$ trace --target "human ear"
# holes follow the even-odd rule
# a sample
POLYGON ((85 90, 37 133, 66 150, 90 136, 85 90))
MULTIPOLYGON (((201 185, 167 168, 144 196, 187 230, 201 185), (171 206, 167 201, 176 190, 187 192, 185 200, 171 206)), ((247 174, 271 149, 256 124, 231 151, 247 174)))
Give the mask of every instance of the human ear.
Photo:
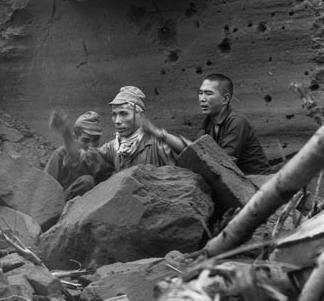
POLYGON ((144 116, 143 112, 134 112, 134 121, 137 126, 140 126, 143 118, 144 118, 144 116))
POLYGON ((138 111, 140 112, 136 112, 135 114, 137 118, 138 119, 142 119, 146 116, 145 115, 144 111, 138 111))
POLYGON ((223 104, 227 105, 228 103, 229 105, 229 103, 231 99, 230 94, 229 93, 225 93, 223 96, 223 102, 222 100, 223 104))
POLYGON ((79 129, 75 128, 72 133, 72 135, 73 139, 77 140, 81 135, 81 133, 79 129))

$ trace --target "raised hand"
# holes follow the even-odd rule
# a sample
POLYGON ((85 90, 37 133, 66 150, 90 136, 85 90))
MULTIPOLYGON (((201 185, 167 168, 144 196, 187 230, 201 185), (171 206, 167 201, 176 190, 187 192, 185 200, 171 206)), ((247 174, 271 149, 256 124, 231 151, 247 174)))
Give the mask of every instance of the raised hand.
POLYGON ((188 145, 192 142, 184 138, 180 138, 176 136, 169 133, 164 129, 159 128, 152 124, 147 118, 143 117, 141 120, 141 126, 144 132, 156 137, 157 138, 161 141, 165 143, 173 150, 177 153, 179 153, 188 145))
POLYGON ((73 136, 72 130, 69 124, 67 114, 61 111, 52 111, 49 121, 49 127, 59 133, 62 137, 64 142, 64 146, 67 152, 71 158, 71 162, 78 162, 78 161, 80 157, 80 149, 73 136))
POLYGON ((61 111, 57 111, 53 110, 51 114, 49 120, 49 127, 54 130, 63 135, 68 128, 69 127, 68 118, 67 114, 61 111))

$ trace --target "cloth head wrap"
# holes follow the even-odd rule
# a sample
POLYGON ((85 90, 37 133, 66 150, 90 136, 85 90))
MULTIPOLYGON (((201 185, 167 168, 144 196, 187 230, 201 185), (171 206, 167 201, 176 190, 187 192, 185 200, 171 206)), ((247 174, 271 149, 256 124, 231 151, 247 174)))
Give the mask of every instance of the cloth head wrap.
POLYGON ((102 127, 100 121, 99 115, 96 112, 92 111, 88 111, 78 117, 74 125, 75 130, 77 128, 90 135, 102 135, 102 127))
POLYGON ((109 105, 119 105, 128 104, 132 107, 137 111, 145 111, 145 102, 144 104, 145 99, 145 95, 139 88, 132 86, 125 86, 120 89, 120 91, 110 103, 109 101, 109 105))

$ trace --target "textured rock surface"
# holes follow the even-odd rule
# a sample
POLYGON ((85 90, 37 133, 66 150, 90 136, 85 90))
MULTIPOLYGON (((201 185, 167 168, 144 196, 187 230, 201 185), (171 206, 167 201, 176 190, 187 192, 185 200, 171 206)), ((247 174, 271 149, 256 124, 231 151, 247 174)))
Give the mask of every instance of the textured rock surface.
POLYGON ((57 224, 41 236, 39 250, 46 263, 52 267, 63 267, 67 265, 69 259, 75 259, 87 264, 92 261, 102 264, 111 263, 117 261, 129 261, 151 256, 164 256, 168 251, 178 249, 183 252, 193 251, 199 248, 204 231, 203 223, 207 222, 212 213, 213 205, 210 197, 206 192, 207 186, 200 176, 189 171, 178 167, 167 166, 158 168, 151 165, 140 165, 125 170, 113 176, 84 195, 69 202, 57 224))
POLYGON ((209 185, 213 192, 213 200, 215 204, 215 212, 221 217, 227 209, 232 208, 240 207, 244 204, 246 204, 256 191, 256 187, 242 172, 234 163, 232 160, 221 147, 220 148, 210 135, 204 135, 198 139, 184 150, 178 158, 178 163, 179 165, 203 176, 206 181, 209 185))
POLYGON ((14 295, 17 299, 15 300, 25 300, 25 298, 31 301, 34 291, 32 287, 27 280, 24 275, 13 275, 7 277, 8 282, 5 293, 0 295, 4 298, 6 297, 10 300, 14 295))
POLYGON ((19 158, 17 157, 22 157, 29 163, 39 168, 43 168, 45 165, 50 155, 55 148, 51 144, 47 139, 40 135, 35 133, 35 131, 31 129, 24 123, 1 110, 0 111, 0 151, 6 152, 12 157, 19 158))
POLYGON ((12 253, 0 258, 0 265, 3 272, 6 273, 8 272, 24 265, 26 261, 26 259, 25 259, 16 253, 12 253))
POLYGON ((22 9, 26 7, 29 1, 30 0, 3 0, 1 1, 0 10, 0 25, 2 25, 9 21, 16 9, 22 9))
MULTIPOLYGON (((322 64, 323 60, 323 7, 321 1, 281 0, 222 1, 212 0, 147 1, 143 0, 110 1, 98 0, 94 1, 34 0, 27 1, 5 0, 0 3, 1 26, 0 55, 1 67, 0 76, 1 104, 3 108, 27 121, 29 125, 57 142, 58 138, 48 131, 47 122, 50 107, 61 106, 69 112, 72 119, 81 113, 90 109, 99 111, 108 121, 107 100, 112 98, 122 85, 133 84, 142 87, 148 96, 148 111, 157 124, 193 139, 201 120, 196 93, 204 75, 214 71, 224 72, 234 78, 236 86, 236 98, 240 100, 233 102, 234 106, 247 115, 260 134, 266 151, 272 156, 280 157, 279 141, 287 154, 299 148, 311 134, 316 126, 303 113, 299 102, 287 87, 292 80, 303 82, 315 89, 322 90, 323 76, 322 64)), ((107 122, 105 136, 110 137, 112 133, 111 123, 107 122)))
POLYGON ((90 301, 95 299, 99 301, 114 297, 120 295, 127 295, 128 299, 134 301, 149 301, 154 300, 153 293, 155 284, 166 277, 173 277, 179 274, 166 265, 169 263, 163 258, 150 258, 126 263, 117 263, 107 266, 103 266, 97 270, 96 275, 100 279, 87 286, 82 295, 82 299, 90 301))
MULTIPOLYGON (((32 247, 36 244, 41 233, 41 229, 39 224, 31 217, 28 215, 13 209, 4 206, 0 206, 0 229, 6 233, 12 233, 16 235, 27 247, 32 247)), ((0 239, 0 250, 10 246, 4 240, 0 239)))
POLYGON ((65 203, 64 201, 63 190, 60 184, 53 178, 49 175, 27 163, 24 158, 13 159, 9 156, 3 153, 0 153, 0 197, 1 205, 7 206, 31 216, 43 229, 47 229, 53 222, 53 221, 62 211, 65 203))
POLYGON ((15 253, 13 253, 1 258, 0 261, 1 270, 0 271, 0 293, 2 298, 7 298, 11 296, 16 296, 17 300, 24 298, 31 300, 34 290, 30 284, 27 280, 24 273, 27 267, 34 265, 22 257, 15 253))
POLYGON ((49 270, 41 266, 35 265, 29 261, 15 253, 13 253, 0 259, 1 270, 0 275, 0 285, 5 291, 0 293, 2 297, 5 297, 15 295, 26 297, 31 300, 33 295, 37 295, 43 298, 46 296, 49 297, 60 297, 62 293, 62 286, 59 279, 53 276, 49 270))
POLYGON ((57 297, 61 296, 62 292, 62 286, 59 279, 55 277, 46 269, 40 266, 30 266, 26 268, 25 276, 28 281, 33 288, 36 294, 42 296, 57 297))

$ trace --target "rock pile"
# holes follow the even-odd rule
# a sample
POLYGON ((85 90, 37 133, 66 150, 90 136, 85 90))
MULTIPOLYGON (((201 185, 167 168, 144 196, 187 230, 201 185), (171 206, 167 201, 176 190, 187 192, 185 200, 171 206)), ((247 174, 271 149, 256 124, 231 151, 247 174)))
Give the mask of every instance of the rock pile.
POLYGON ((55 277, 44 267, 36 265, 27 260, 16 253, 12 253, 0 258, 0 264, 1 268, 0 273, 0 292, 1 298, 5 298, 7 300, 23 300, 37 300, 46 298, 48 300, 53 300, 62 296, 62 286, 59 280, 55 277))
MULTIPOLYGON (((81 197, 77 197, 65 204, 62 187, 53 178, 36 167, 44 164, 39 158, 47 159, 48 147, 45 153, 37 153, 41 148, 34 135, 29 133, 27 129, 8 120, 0 124, 0 132, 2 152, 0 154, 0 230, 7 234, 19 237, 24 245, 29 247, 43 259, 46 266, 52 269, 73 269, 71 259, 79 261, 83 267, 99 267, 95 274, 79 277, 79 283, 72 289, 58 278, 44 266, 36 265, 17 254, 8 241, 0 240, 0 247, 9 254, 0 259, 2 270, 0 277, 3 289, 2 296, 6 298, 15 295, 28 299, 39 300, 45 297, 49 299, 57 299, 68 298, 81 298, 85 300, 108 300, 117 296, 134 301, 152 300, 154 296, 154 284, 165 277, 178 275, 182 270, 177 260, 173 260, 171 255, 163 256, 172 250, 179 250, 178 256, 182 258, 181 252, 185 253, 195 251, 204 246, 213 226, 214 221, 230 209, 243 206, 255 192, 257 188, 235 165, 222 149, 208 136, 201 137, 185 150, 177 160, 181 167, 171 166, 157 167, 149 165, 134 166, 116 174, 81 197), (34 154, 26 159, 23 146, 33 145, 26 154, 34 154), (85 288, 83 292, 80 286, 85 288)), ((69 277, 69 281, 77 281, 69 277)))

